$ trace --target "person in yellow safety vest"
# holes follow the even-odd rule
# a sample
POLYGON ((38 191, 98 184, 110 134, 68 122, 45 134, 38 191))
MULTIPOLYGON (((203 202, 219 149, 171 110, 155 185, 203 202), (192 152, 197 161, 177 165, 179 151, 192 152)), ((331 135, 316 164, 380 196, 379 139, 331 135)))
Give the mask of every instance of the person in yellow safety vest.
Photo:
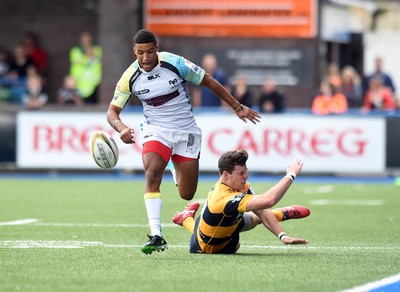
POLYGON ((97 103, 97 89, 100 84, 102 75, 102 66, 101 62, 102 56, 102 50, 100 46, 93 44, 93 40, 92 35, 88 32, 81 32, 79 44, 71 48, 70 53, 70 73, 76 81, 78 90, 80 93, 85 103, 89 104, 93 104, 97 103))

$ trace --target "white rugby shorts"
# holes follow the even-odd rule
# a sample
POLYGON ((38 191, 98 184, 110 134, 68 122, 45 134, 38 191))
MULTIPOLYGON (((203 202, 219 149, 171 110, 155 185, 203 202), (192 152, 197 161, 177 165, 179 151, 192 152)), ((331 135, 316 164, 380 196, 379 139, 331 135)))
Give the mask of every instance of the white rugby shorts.
POLYGON ((198 158, 201 150, 201 146, 202 132, 200 128, 196 126, 185 129, 169 129, 143 123, 143 144, 150 141, 158 141, 162 143, 168 147, 172 150, 171 156, 176 154, 184 157, 196 159, 198 158))

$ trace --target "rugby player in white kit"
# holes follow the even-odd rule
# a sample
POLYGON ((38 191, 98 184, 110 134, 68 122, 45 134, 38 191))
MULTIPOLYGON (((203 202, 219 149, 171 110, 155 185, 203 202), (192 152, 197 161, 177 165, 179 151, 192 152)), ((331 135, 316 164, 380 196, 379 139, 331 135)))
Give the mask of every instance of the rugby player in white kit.
POLYGON ((135 143, 135 133, 132 127, 122 121, 120 114, 131 96, 136 96, 142 103, 144 116, 142 158, 145 175, 145 186, 144 197, 150 229, 149 241, 141 247, 142 252, 150 254, 154 251, 162 251, 167 247, 167 243, 163 236, 161 226, 161 212, 162 198, 160 187, 164 171, 170 159, 175 167, 178 191, 181 197, 186 200, 191 200, 194 196, 198 185, 199 165, 202 133, 195 120, 187 87, 187 82, 208 88, 233 109, 236 115, 245 122, 250 121, 255 124, 261 120, 257 112, 240 103, 219 83, 209 75, 199 66, 180 56, 166 52, 159 52, 159 48, 156 38, 152 32, 144 29, 137 32, 134 37, 133 51, 137 59, 126 70, 118 82, 107 113, 107 120, 112 127, 120 133, 120 139, 125 143, 135 143))

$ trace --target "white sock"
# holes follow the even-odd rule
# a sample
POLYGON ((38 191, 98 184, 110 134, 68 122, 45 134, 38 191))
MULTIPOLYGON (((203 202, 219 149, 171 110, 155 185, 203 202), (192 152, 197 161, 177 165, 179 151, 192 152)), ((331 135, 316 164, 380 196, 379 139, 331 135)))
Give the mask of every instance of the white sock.
POLYGON ((155 235, 162 236, 161 223, 161 215, 162 199, 160 198, 149 198, 145 199, 145 204, 147 212, 151 235, 153 236, 155 235))

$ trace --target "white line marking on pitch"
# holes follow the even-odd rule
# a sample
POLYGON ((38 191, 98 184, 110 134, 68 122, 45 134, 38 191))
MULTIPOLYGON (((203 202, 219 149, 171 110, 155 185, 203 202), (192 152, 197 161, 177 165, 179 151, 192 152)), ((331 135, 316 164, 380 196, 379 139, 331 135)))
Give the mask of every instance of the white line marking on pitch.
MULTIPOLYGON (((0 222, 0 226, 6 226, 21 225, 28 224, 34 226, 60 227, 109 227, 113 228, 117 227, 126 228, 147 228, 150 226, 147 224, 135 224, 119 223, 115 224, 95 223, 48 223, 42 222, 38 219, 22 219, 18 220, 4 222, 0 222)), ((163 223, 162 226, 166 228, 173 227, 179 227, 178 225, 171 223, 163 223)))
MULTIPOLYGON (((397 282, 400 282, 400 274, 397 274, 377 281, 368 283, 364 285, 352 288, 347 290, 343 290, 342 292, 364 292, 383 287, 390 285, 397 282)), ((396 290, 391 290, 394 291, 396 290)))
MULTIPOLYGON (((38 226, 61 227, 109 227, 116 228, 114 227, 131 228, 147 228, 150 226, 147 224, 131 224, 121 223, 113 224, 93 223, 50 223, 38 222, 40 223, 35 223, 31 225, 38 226)), ((162 227, 179 227, 178 225, 171 223, 164 223, 163 222, 162 227)))
MULTIPOLYGON (((102 242, 92 241, 81 241, 73 240, 69 241, 47 240, 5 240, 0 242, 0 248, 57 248, 61 249, 65 248, 78 248, 95 247, 118 248, 138 248, 142 245, 116 244, 106 244, 102 242)), ((361 247, 363 246, 355 247, 346 247, 340 246, 336 247, 320 246, 286 246, 282 245, 278 246, 249 245, 244 245, 240 247, 243 249, 294 249, 323 250, 343 250, 348 251, 361 250, 400 250, 400 247, 361 247)), ((187 249, 189 246, 189 244, 185 245, 169 245, 169 247, 174 248, 183 248, 187 249)))
POLYGON ((0 248, 63 248, 80 248, 92 246, 100 246, 104 243, 100 242, 74 241, 65 241, 47 240, 49 241, 43 240, 8 240, 4 241, 0 241, 0 248))
POLYGON ((30 224, 35 223, 39 221, 39 219, 20 219, 22 220, 17 220, 5 222, 0 222, 0 226, 4 226, 17 225, 30 224))
POLYGON ((309 194, 316 194, 329 193, 333 192, 334 187, 331 185, 324 185, 322 186, 306 188, 303 191, 304 193, 309 194))
POLYGON ((356 205, 363 206, 376 206, 383 205, 385 201, 379 199, 373 200, 362 200, 350 199, 344 200, 324 199, 320 199, 318 200, 311 200, 310 203, 312 205, 347 205, 352 206, 356 205))

